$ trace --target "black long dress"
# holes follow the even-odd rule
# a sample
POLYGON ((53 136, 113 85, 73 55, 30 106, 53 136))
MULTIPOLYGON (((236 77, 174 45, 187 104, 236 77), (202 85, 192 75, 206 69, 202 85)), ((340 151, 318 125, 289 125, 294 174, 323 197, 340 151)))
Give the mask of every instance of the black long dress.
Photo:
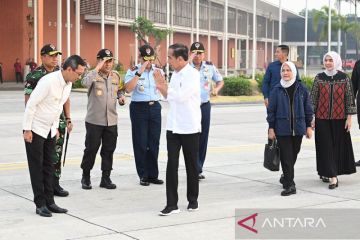
POLYGON ((346 174, 351 174, 356 172, 354 155, 350 133, 345 128, 346 119, 348 115, 356 113, 356 109, 352 86, 348 77, 343 72, 339 72, 331 77, 323 73, 317 75, 315 79, 311 94, 314 106, 315 118, 315 139, 316 149, 317 171, 320 176, 331 177, 346 174))

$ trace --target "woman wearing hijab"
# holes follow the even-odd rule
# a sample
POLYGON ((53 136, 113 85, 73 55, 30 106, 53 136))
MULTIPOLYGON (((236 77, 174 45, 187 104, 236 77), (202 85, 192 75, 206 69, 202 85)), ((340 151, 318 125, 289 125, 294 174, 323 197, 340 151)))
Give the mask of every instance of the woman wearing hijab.
POLYGON ((307 138, 311 138, 312 134, 311 121, 312 123, 313 113, 310 97, 306 87, 301 82, 296 80, 297 71, 295 65, 291 62, 286 61, 281 65, 281 78, 280 83, 275 86, 270 95, 267 120, 269 124, 269 129, 268 138, 274 140, 276 137, 280 150, 280 157, 283 174, 283 178, 282 182, 284 190, 281 193, 282 196, 287 196, 296 193, 294 178, 294 165, 301 147, 303 135, 306 135, 307 138))
POLYGON ((320 177, 325 182, 329 178, 329 189, 334 189, 339 186, 337 176, 344 174, 351 174, 356 172, 354 156, 350 134, 351 123, 351 116, 356 113, 356 109, 351 81, 345 73, 341 71, 342 62, 340 57, 336 52, 330 51, 324 55, 323 60, 325 71, 319 74, 315 77, 311 93, 312 101, 314 106, 315 118, 314 126, 315 130, 316 157, 317 163, 317 170, 320 177))

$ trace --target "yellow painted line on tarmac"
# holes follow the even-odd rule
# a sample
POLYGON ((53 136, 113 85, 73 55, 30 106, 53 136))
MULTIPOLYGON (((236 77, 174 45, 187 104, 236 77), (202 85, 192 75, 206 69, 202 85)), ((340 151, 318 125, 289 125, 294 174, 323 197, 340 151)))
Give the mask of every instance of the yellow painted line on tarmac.
MULTIPOLYGON (((258 151, 263 151, 264 146, 265 142, 261 144, 245 144, 236 146, 232 145, 233 146, 210 147, 208 149, 208 153, 236 153, 245 152, 258 151)), ((0 163, 0 171, 16 170, 23 169, 27 169, 28 167, 27 160, 22 162, 6 163, 0 163)), ((125 161, 134 159, 133 155, 125 154, 114 154, 114 161, 125 161)), ((66 159, 65 165, 76 165, 80 166, 81 161, 81 157, 76 158, 72 158, 66 159)), ((302 146, 309 146, 314 145, 314 141, 313 140, 309 141, 303 141, 302 146)), ((163 158, 167 156, 167 152, 162 150, 159 154, 159 158, 163 158)), ((353 143, 357 143, 360 142, 360 137, 353 137, 352 140, 353 143)), ((101 159, 99 156, 95 161, 100 161, 101 159)))
MULTIPOLYGON (((6 163, 0 163, 0 171, 15 170, 23 169, 27 169, 28 168, 28 164, 27 161, 23 161, 25 162, 6 163)), ((132 155, 124 154, 115 154, 113 160, 116 161, 121 161, 134 159, 132 155)), ((76 165, 80 166, 81 160, 81 158, 68 158, 70 159, 66 159, 65 167, 67 165, 76 165)), ((100 157, 95 160, 101 160, 100 157)))

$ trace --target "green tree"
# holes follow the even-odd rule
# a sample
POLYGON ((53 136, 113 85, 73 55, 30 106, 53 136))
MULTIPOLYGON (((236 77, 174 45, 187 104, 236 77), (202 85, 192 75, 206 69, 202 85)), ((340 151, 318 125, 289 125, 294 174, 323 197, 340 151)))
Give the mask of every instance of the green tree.
MULTIPOLYGON (((328 34, 328 30, 329 10, 328 6, 323 6, 320 10, 316 10, 314 13, 313 18, 313 29, 316 33, 320 30, 319 35, 319 41, 323 41, 327 39, 328 34), (318 28, 321 24, 321 29, 318 28)), ((332 31, 337 31, 339 28, 338 19, 339 21, 339 16, 333 8, 331 11, 331 25, 332 31)))
POLYGON ((166 29, 168 28, 163 29, 157 28, 154 24, 154 23, 147 19, 143 17, 139 17, 135 19, 135 20, 130 26, 131 31, 137 34, 137 39, 145 44, 151 45, 147 39, 152 36, 155 40, 155 44, 153 46, 158 62, 159 61, 160 65, 162 65, 157 56, 159 47, 162 40, 166 39, 167 35, 171 34, 172 33, 172 29, 166 29))

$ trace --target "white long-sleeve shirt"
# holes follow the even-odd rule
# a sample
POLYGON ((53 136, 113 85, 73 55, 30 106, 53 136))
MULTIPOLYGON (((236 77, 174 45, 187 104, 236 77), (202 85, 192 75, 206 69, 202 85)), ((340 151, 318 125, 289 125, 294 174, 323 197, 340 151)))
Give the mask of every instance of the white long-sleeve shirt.
POLYGON ((201 111, 200 107, 201 103, 200 92, 200 76, 199 72, 188 64, 177 72, 173 72, 170 83, 168 87, 167 97, 170 107, 167 118, 167 130, 171 131, 177 134, 191 134, 201 132, 201 111))
POLYGON ((71 91, 72 83, 66 83, 64 79, 61 71, 55 71, 57 72, 50 73, 40 79, 36 87, 31 94, 26 106, 23 122, 23 130, 31 130, 46 139, 51 130, 51 137, 54 137, 59 124, 59 118, 63 108, 63 106, 69 96, 71 91))

